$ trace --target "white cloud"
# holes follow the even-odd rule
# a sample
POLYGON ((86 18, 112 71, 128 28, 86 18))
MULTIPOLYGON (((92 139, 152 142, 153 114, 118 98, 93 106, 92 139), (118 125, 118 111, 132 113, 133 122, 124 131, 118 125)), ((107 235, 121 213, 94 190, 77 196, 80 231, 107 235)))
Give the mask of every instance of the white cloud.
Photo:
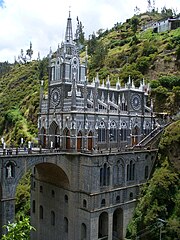
MULTIPOLYGON (((30 40, 32 43, 34 52, 33 57, 36 58, 39 50, 41 57, 46 56, 51 45, 52 50, 56 50, 57 46, 64 38, 66 23, 68 15, 69 7, 70 6, 72 21, 73 19, 73 28, 75 32, 76 18, 78 16, 84 26, 84 30, 87 36, 93 32, 97 32, 98 29, 109 29, 114 26, 115 23, 119 22, 123 22, 128 18, 132 17, 134 13, 134 9, 136 5, 140 8, 143 13, 147 8, 147 0, 139 0, 135 1, 129 0, 125 1, 121 0, 55 0, 47 1, 49 0, 4 0, 4 7, 0 9, 0 62, 8 60, 10 62, 14 62, 14 56, 17 57, 21 49, 26 50, 29 46, 30 40)), ((156 7, 160 8, 164 6, 175 9, 178 7, 179 0, 156 0, 156 7)))

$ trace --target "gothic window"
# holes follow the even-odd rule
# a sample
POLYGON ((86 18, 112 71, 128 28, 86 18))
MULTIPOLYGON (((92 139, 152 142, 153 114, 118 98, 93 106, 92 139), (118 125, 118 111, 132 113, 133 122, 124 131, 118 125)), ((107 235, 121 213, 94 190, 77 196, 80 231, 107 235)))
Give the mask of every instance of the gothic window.
POLYGON ((148 166, 145 166, 145 171, 144 178, 147 179, 149 175, 149 171, 148 166))
POLYGON ((100 171, 100 186, 103 186, 103 168, 101 168, 100 171))
POLYGON ((51 80, 54 81, 55 79, 55 67, 52 67, 51 70, 51 80))
POLYGON ((133 200, 133 193, 131 191, 129 195, 129 200, 133 200))
POLYGON ((43 186, 40 186, 40 192, 43 193, 43 186))
POLYGON ((120 161, 118 160, 116 165, 114 167, 113 178, 114 176, 114 182, 113 180, 114 185, 119 185, 123 183, 124 173, 124 167, 121 163, 120 165, 120 161))
POLYGON ((151 131, 150 123, 148 122, 146 122, 144 132, 145 135, 148 135, 151 131))
POLYGON ((101 142, 105 142, 106 140, 106 130, 104 121, 101 121, 98 129, 98 141, 101 142))
POLYGON ((68 233, 68 220, 65 216, 64 218, 64 232, 67 233, 68 233))
POLYGON ((127 141, 127 135, 128 131, 126 122, 123 122, 121 125, 121 141, 127 141))
POLYGON ((115 142, 117 142, 117 126, 115 122, 114 121, 110 123, 110 141, 115 142))
POLYGON ((106 212, 102 212, 104 213, 101 213, 99 217, 98 228, 98 239, 107 239, 108 237, 108 213, 106 212))
POLYGON ((69 79, 70 75, 70 65, 66 64, 65 67, 65 78, 68 79, 69 79))
POLYGON ((32 203, 32 212, 35 213, 35 200, 33 200, 32 203))
POLYGON ((53 211, 51 211, 51 225, 54 226, 55 226, 55 212, 53 211))
POLYGON ((83 203, 83 207, 86 208, 87 206, 87 202, 84 198, 83 203))
POLYGON ((100 186, 108 186, 110 183, 110 167, 107 166, 107 164, 106 162, 103 166, 102 168, 101 166, 100 173, 100 186))
POLYGON ((135 162, 134 164, 132 160, 131 159, 130 164, 127 165, 127 181, 131 181, 135 179, 135 162))
POLYGON ((43 208, 40 204, 39 213, 40 220, 41 219, 43 219, 43 208))
POLYGON ((53 189, 51 192, 51 195, 54 199, 55 195, 55 191, 53 189))
POLYGON ((103 207, 107 204, 106 203, 105 199, 102 199, 101 203, 101 207, 103 207))
POLYGON ((65 203, 68 203, 68 196, 66 195, 65 194, 64 199, 65 203))
POLYGON ((116 198, 116 203, 120 203, 120 197, 119 194, 116 198))
POLYGON ((85 224, 83 223, 82 222, 81 229, 81 240, 86 240, 87 236, 87 228, 85 224))

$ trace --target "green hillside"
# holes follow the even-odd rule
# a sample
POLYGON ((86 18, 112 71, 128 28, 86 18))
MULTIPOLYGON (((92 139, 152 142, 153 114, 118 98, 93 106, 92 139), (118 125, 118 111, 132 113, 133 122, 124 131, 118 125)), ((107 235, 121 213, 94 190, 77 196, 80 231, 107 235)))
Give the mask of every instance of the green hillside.
POLYGON ((0 79, 0 135, 4 137, 7 143, 14 145, 20 143, 20 138, 23 137, 26 141, 30 140, 34 141, 37 136, 37 116, 39 105, 39 99, 40 79, 44 79, 47 82, 48 77, 47 72, 47 60, 45 59, 41 61, 33 61, 29 63, 25 64, 14 64, 7 73, 3 74, 0 79))

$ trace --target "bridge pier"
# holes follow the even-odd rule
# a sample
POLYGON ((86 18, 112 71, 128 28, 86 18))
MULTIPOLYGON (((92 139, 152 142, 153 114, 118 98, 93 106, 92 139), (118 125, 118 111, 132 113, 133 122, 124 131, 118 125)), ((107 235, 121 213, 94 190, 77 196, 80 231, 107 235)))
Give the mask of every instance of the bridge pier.
MULTIPOLYGON (((14 221, 15 215, 15 198, 2 198, 0 204, 0 226, 8 225, 7 224, 8 222, 12 223, 14 221)), ((6 232, 6 229, 2 228, 0 228, 0 236, 6 232)))

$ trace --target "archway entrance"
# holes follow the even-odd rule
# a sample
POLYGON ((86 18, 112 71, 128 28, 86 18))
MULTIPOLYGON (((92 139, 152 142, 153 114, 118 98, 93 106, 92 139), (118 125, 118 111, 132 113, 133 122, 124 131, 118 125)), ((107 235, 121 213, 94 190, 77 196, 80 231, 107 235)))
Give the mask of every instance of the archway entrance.
POLYGON ((66 150, 70 149, 70 130, 67 128, 65 128, 63 132, 64 138, 64 145, 65 149, 68 149, 66 150))
POLYGON ((81 130, 79 133, 78 131, 77 140, 77 151, 81 151, 82 149, 82 135, 81 130))
POLYGON ((51 142, 53 142, 53 147, 55 148, 59 148, 60 146, 60 136, 59 127, 56 122, 52 122, 49 129, 50 139, 50 143, 49 143, 51 147, 51 142))
POLYGON ((73 198, 73 194, 69 191, 69 187, 70 183, 68 177, 62 168, 55 164, 51 163, 40 163, 35 166, 34 171, 32 176, 31 199, 31 223, 35 228, 37 230, 31 233, 31 239, 46 240, 52 239, 56 240, 61 239, 66 240, 71 239, 71 234, 70 229, 72 228, 70 219, 74 218, 72 217, 72 211, 69 211, 70 200, 73 198), (47 224, 48 227, 45 227, 45 224, 47 224))
POLYGON ((119 208, 115 210, 113 216, 113 240, 119 240, 123 239, 123 210, 120 208, 119 208))
POLYGON ((88 150, 92 150, 93 146, 92 135, 93 137, 92 131, 90 131, 88 135, 88 150))
POLYGON ((104 212, 100 214, 99 219, 98 234, 98 239, 102 239, 107 240, 108 238, 108 213, 106 212, 104 212))
POLYGON ((140 134, 140 130, 138 126, 135 126, 132 130, 132 146, 139 144, 138 143, 138 138, 140 134))

